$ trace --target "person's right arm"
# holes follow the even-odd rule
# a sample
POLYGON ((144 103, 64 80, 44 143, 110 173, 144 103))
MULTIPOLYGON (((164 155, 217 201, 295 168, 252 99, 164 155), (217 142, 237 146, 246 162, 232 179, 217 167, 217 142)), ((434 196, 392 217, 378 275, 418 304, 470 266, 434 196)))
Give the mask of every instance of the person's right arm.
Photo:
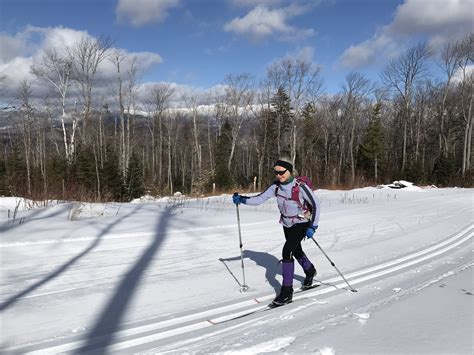
POLYGON ((249 205, 258 205, 263 203, 269 199, 270 198, 275 197, 275 194, 276 184, 272 184, 263 192, 255 196, 250 197, 246 196, 242 196, 242 203, 249 205))

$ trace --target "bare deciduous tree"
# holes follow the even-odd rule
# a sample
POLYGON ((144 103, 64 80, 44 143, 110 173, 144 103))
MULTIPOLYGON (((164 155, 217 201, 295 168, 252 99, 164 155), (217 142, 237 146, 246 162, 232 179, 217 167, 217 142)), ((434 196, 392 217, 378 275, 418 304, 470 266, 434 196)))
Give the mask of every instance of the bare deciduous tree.
POLYGON ((370 82, 363 74, 356 72, 351 72, 346 77, 346 82, 343 88, 345 99, 345 105, 343 117, 351 122, 349 146, 349 152, 351 167, 351 185, 355 185, 355 159, 354 155, 356 127, 360 122, 362 113, 363 111, 361 106, 366 101, 367 97, 373 90, 370 82))
POLYGON ((197 93, 192 92, 187 94, 182 94, 182 98, 185 103, 186 108, 190 111, 191 118, 192 122, 192 143, 193 151, 192 149, 191 170, 191 186, 193 186, 196 179, 201 177, 202 171, 202 146, 199 139, 201 128, 198 120, 199 116, 198 110, 200 105, 200 99, 197 93))
POLYGON ((382 73, 382 78, 387 87, 393 90, 399 95, 403 102, 402 124, 403 136, 402 161, 401 168, 402 172, 405 168, 407 157, 407 141, 408 125, 412 116, 412 107, 416 86, 421 80, 425 78, 427 74, 426 61, 431 53, 426 43, 422 43, 408 49, 400 56, 390 61, 382 73))
POLYGON ((33 109, 30 102, 31 92, 31 85, 24 79, 20 84, 19 94, 21 101, 21 110, 22 114, 20 126, 20 130, 23 140, 25 159, 26 163, 27 175, 27 190, 29 195, 31 196, 32 190, 32 168, 31 159, 33 140, 33 109))
POLYGON ((459 58, 458 67, 460 68, 462 80, 461 85, 461 101, 462 115, 465 123, 463 147, 462 168, 462 175, 465 176, 465 173, 471 169, 473 124, 472 110, 474 93, 474 72, 470 69, 474 61, 474 34, 471 33, 467 36, 458 44, 459 58))
MULTIPOLYGON (((83 114, 84 118, 83 123, 83 130, 86 132, 91 110, 93 85, 99 64, 105 59, 112 44, 111 39, 107 37, 95 38, 84 37, 73 47, 68 49, 70 60, 73 64, 74 72, 74 79, 78 82, 83 100, 83 114)), ((82 136, 87 136, 86 133, 82 136)))
POLYGON ((125 177, 131 153, 130 139, 131 129, 130 131, 132 111, 136 109, 136 102, 138 91, 138 85, 143 74, 142 69, 138 67, 138 60, 136 56, 128 57, 120 51, 116 50, 111 55, 110 59, 114 65, 117 71, 117 96, 116 98, 119 110, 120 122, 120 136, 119 141, 120 161, 120 165, 123 177, 125 177))
MULTIPOLYGON (((160 185, 162 182, 163 171, 164 137, 163 133, 164 129, 164 116, 165 110, 169 108, 170 100, 174 94, 175 90, 169 83, 160 83, 154 85, 148 94, 147 102, 149 107, 149 115, 147 118, 147 125, 151 135, 152 151, 152 178, 154 183, 158 182, 160 185)), ((170 139, 168 139, 168 149, 170 143, 170 139)))
POLYGON ((224 81, 226 88, 225 100, 226 108, 226 116, 232 128, 232 141, 231 150, 228 162, 228 168, 230 171, 235 152, 235 149, 240 132, 245 121, 249 115, 254 96, 253 83, 253 77, 247 73, 235 75, 227 75, 224 81))
POLYGON ((321 93, 322 87, 322 80, 320 74, 321 68, 304 59, 298 58, 284 58, 270 65, 267 71, 267 75, 268 81, 273 87, 272 91, 275 93, 279 87, 283 88, 290 98, 294 112, 291 118, 291 130, 290 134, 291 150, 291 157, 294 164, 296 157, 296 150, 297 142, 296 142, 298 122, 301 118, 302 111, 305 105, 309 102, 315 102, 321 93))
POLYGON ((62 53, 56 50, 46 50, 39 63, 32 65, 31 70, 32 74, 38 78, 44 80, 51 85, 54 91, 58 94, 62 112, 61 119, 63 137, 63 141, 65 149, 65 156, 67 161, 71 162, 74 156, 75 150, 75 144, 76 132, 78 125, 78 116, 70 115, 72 122, 72 126, 69 132, 66 127, 66 123, 67 113, 66 113, 68 94, 71 86, 71 78, 73 65, 69 57, 62 53))

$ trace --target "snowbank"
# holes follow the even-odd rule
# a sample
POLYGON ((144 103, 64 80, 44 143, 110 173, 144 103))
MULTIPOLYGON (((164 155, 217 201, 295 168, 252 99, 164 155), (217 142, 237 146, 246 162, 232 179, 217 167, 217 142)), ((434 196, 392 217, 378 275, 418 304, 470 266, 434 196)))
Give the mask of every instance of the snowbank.
POLYGON ((59 203, 55 200, 36 201, 20 197, 0 197, 0 210, 8 211, 6 210, 14 211, 16 210, 17 212, 30 210, 36 208, 41 208, 59 203))
POLYGON ((381 189, 385 188, 398 189, 402 189, 406 191, 423 191, 423 189, 415 185, 414 183, 403 180, 398 180, 400 181, 395 181, 391 184, 385 185, 378 185, 377 188, 381 189))

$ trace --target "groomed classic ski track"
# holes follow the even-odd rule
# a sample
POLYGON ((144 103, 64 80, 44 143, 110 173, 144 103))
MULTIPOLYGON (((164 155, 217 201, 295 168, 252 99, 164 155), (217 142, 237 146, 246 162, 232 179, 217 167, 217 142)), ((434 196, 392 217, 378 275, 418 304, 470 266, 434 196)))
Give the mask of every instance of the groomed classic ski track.
MULTIPOLYGON (((125 351, 130 348, 188 333, 205 328, 217 328, 222 322, 228 322, 225 328, 221 328, 222 333, 240 326, 245 326, 246 322, 235 324, 228 321, 256 310, 266 308, 266 304, 275 296, 271 294, 264 296, 179 317, 119 331, 114 334, 116 341, 107 348, 107 352, 125 351)), ((470 240, 474 234, 474 226, 470 224, 448 238, 433 245, 399 258, 353 272, 345 275, 352 286, 356 288, 360 285, 369 281, 378 279, 419 264, 455 249, 470 240)), ((7 349, 6 350, 23 352, 32 349, 36 350, 28 352, 32 354, 57 353, 70 352, 85 346, 87 340, 80 340, 51 346, 51 341, 7 349)), ((339 276, 322 281, 322 286, 293 296, 295 300, 303 298, 333 293, 348 288, 339 276)), ((99 337, 96 342, 101 342, 99 337)))

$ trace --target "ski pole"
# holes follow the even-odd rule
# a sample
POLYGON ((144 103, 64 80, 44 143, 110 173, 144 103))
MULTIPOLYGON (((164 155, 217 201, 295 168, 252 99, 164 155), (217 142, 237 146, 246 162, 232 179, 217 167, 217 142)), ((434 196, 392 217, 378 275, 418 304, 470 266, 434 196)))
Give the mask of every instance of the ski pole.
POLYGON ((328 260, 331 264, 336 270, 349 287, 350 291, 355 292, 357 292, 357 290, 352 287, 334 263, 325 252, 319 244, 314 238, 311 238, 328 260))
MULTIPOLYGON (((240 288, 240 291, 243 292, 247 291, 249 287, 246 285, 245 278, 244 264, 243 257, 243 246, 241 234, 240 217, 238 204, 236 204, 237 219, 238 225, 239 243, 240 247, 241 263, 243 278, 243 284, 240 288)), ((233 196, 238 195, 236 191, 233 196)))

